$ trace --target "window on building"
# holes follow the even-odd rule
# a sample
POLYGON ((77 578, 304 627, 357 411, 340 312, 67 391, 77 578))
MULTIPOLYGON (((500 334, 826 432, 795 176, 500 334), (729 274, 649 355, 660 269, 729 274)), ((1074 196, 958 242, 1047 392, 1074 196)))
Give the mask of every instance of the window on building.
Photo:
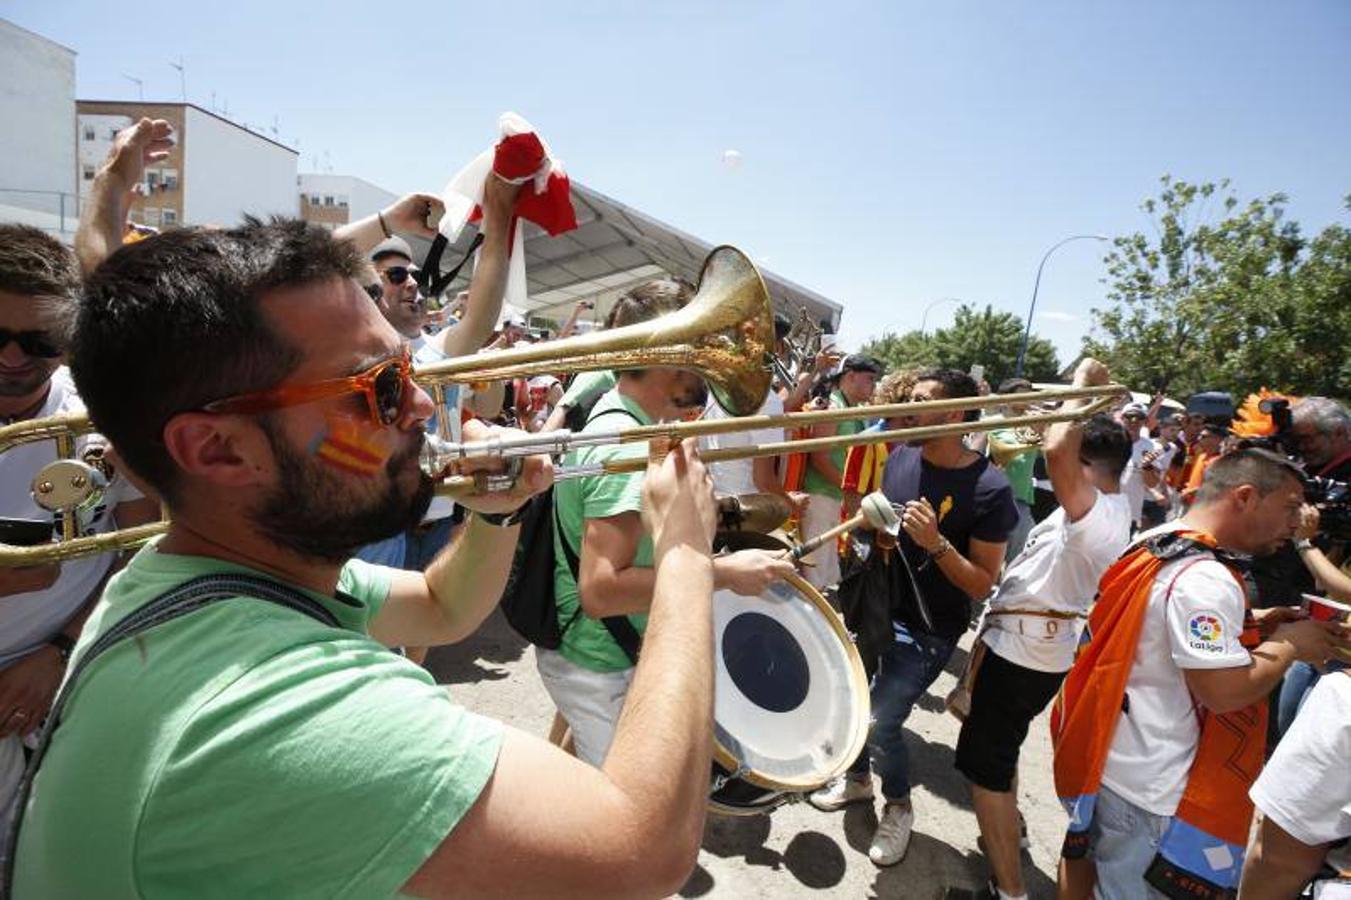
POLYGON ((161 222, 164 227, 173 227, 178 223, 176 210, 169 208, 164 208, 161 213, 161 222))
POLYGON ((152 192, 156 190, 160 183, 160 172, 157 170, 146 170, 146 187, 148 192, 152 192))
POLYGON ((109 140, 115 140, 118 132, 118 129, 114 127, 109 129, 109 140))
POLYGON ((334 205, 334 197, 331 195, 324 195, 324 206, 331 207, 334 205))
POLYGON ((337 196, 337 206, 344 209, 348 207, 348 201, 347 197, 343 196, 337 196))
POLYGON ((143 211, 145 224, 155 227, 159 227, 161 223, 161 212, 160 208, 154 207, 145 207, 143 211))
POLYGON ((95 170, 93 166, 85 165, 83 168, 83 180, 88 181, 92 181, 95 175, 95 170))
POLYGON ((161 175, 163 190, 168 191, 178 190, 178 174, 176 169, 162 169, 161 175))
POLYGON ((94 127, 88 125, 83 128, 83 139, 86 141, 91 141, 95 140, 96 132, 94 127))

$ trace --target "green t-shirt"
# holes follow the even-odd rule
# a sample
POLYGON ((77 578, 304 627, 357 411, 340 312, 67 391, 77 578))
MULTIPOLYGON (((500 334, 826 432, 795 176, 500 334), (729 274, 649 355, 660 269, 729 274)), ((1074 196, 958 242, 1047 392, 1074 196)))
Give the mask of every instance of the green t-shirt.
MULTIPOLYGON (((806 493, 830 497, 834 499, 842 499, 842 492, 839 482, 832 483, 822 475, 809 462, 803 484, 806 493)), ((857 434, 868 426, 865 419, 857 419, 836 423, 836 435, 840 436, 857 434)), ((830 394, 829 409, 845 408, 850 406, 842 392, 836 390, 830 394)), ((831 459, 842 474, 848 447, 842 447, 831 451, 831 459)))
POLYGON ((614 372, 607 370, 584 371, 577 374, 560 400, 558 405, 569 407, 583 405, 613 389, 618 381, 614 372))
MULTIPOLYGON (((566 538, 574 552, 580 554, 585 519, 603 518, 641 510, 641 492, 644 472, 563 480, 554 488, 554 502, 559 528, 555 530, 555 597, 560 625, 567 627, 559 650, 565 658, 583 668, 602 672, 626 670, 633 665, 601 621, 579 612, 579 591, 560 542, 566 538)), ((629 427, 636 423, 645 425, 653 423, 638 404, 622 395, 617 388, 609 391, 598 400, 582 433, 629 427), (608 410, 626 410, 631 416, 618 413, 603 414, 608 410)), ((648 450, 645 442, 576 449, 565 456, 564 465, 592 464, 612 459, 645 458, 648 450)), ((651 567, 653 560, 651 537, 645 534, 639 542, 633 564, 637 567, 651 567)), ((627 617, 640 634, 644 632, 647 619, 646 613, 627 617)))
MULTIPOLYGON (((1030 506, 1035 502, 1034 467, 1038 451, 1033 448, 1028 451, 1016 455, 1002 468, 1011 486, 1016 499, 1030 506)), ((1021 439, 1014 429, 999 429, 991 432, 991 437, 1007 444, 1019 443, 1021 439)))
MULTIPOLYGON (((369 638, 366 626, 389 594, 390 570, 353 560, 342 570, 337 598, 313 594, 345 627, 336 630, 300 613, 252 597, 223 601, 147 631, 108 650, 83 673, 40 770, 21 832, 14 894, 18 898, 269 897, 361 898, 394 896, 474 803, 495 768, 502 727, 454 705, 428 673, 369 638)), ((257 572, 219 560, 161 553, 151 543, 111 581, 80 637, 75 658, 100 634, 138 607, 189 579, 214 572, 257 572)))

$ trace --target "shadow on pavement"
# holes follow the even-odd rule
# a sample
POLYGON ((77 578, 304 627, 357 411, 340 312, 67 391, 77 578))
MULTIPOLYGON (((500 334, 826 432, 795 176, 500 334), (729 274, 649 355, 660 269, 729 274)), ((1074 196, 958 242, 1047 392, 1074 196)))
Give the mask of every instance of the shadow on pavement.
MULTIPOLYGON (((721 858, 741 857, 747 865, 787 870, 800 884, 813 889, 827 889, 839 884, 846 874, 846 860, 843 851, 834 839, 818 831, 803 831, 796 834, 782 853, 765 846, 772 829, 770 817, 764 815, 737 817, 711 815, 707 820, 702 848, 706 851, 721 858)), ((680 893, 681 897, 698 897, 709 893, 715 885, 712 876, 702 866, 697 868, 680 893)))
POLYGON ((878 870, 869 896, 880 898, 913 898, 917 900, 933 900, 944 897, 949 889, 973 890, 982 885, 984 877, 984 860, 977 854, 960 852, 946 843, 918 829, 914 831, 907 853, 901 862, 894 866, 878 870))
POLYGON ((519 661, 529 644, 509 626, 499 610, 494 610, 475 633, 461 643, 433 648, 428 655, 425 665, 439 684, 455 685, 501 680, 508 677, 509 672, 500 666, 519 661))
POLYGON ((966 810, 971 810, 970 790, 965 778, 954 766, 954 747, 946 743, 930 741, 912 731, 906 730, 910 763, 910 777, 912 786, 922 785, 931 793, 955 807, 966 810))

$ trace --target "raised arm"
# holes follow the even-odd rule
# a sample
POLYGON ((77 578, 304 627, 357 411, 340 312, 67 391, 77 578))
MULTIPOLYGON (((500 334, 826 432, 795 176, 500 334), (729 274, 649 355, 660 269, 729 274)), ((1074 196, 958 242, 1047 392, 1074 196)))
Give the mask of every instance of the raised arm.
POLYGON ((143 182, 146 163, 164 160, 174 145, 173 127, 165 120, 142 118, 134 125, 119 132, 115 137, 112 148, 96 173, 90 192, 84 203, 74 242, 74 248, 84 274, 89 274, 121 245, 133 190, 143 182))
POLYGON ((654 539, 655 583, 643 652, 608 755, 601 769, 592 768, 538 738, 514 731, 507 732, 491 780, 468 813, 405 886, 405 892, 419 896, 600 897, 661 897, 677 892, 693 867, 702 834, 710 770, 713 678, 711 611, 713 576, 710 549, 716 514, 709 478, 692 445, 672 452, 660 463, 650 464, 642 508, 654 539))
POLYGON ((459 324, 445 329, 431 339, 448 356, 459 356, 473 353, 481 349, 499 322, 507 282, 509 239, 508 231, 515 202, 521 188, 490 174, 485 185, 482 207, 484 215, 479 228, 485 239, 479 250, 464 312, 459 324))
POLYGON ((427 239, 435 237, 436 231, 435 225, 444 213, 444 205, 439 198, 426 193, 413 193, 404 196, 378 212, 334 229, 333 236, 338 239, 351 241, 361 255, 365 256, 384 239, 395 234, 408 234, 427 239))
MULTIPOLYGON (((1069 522, 1078 521, 1092 509, 1098 493, 1090 481, 1080 460, 1081 431, 1076 423, 1059 422, 1050 425, 1045 432, 1044 450, 1048 473, 1058 502, 1063 507, 1069 522)), ((1110 381, 1107 368, 1095 359, 1085 357, 1075 370, 1073 387, 1085 387, 1106 384, 1110 381)), ((1071 409, 1085 405, 1088 401, 1068 401, 1067 408, 1071 409)))

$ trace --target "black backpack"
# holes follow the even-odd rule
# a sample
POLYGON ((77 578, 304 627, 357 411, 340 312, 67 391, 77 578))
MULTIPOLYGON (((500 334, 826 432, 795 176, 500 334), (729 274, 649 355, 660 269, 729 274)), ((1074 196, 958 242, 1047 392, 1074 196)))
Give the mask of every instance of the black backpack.
MULTIPOLYGON (((511 568, 499 605, 511 628, 532 644, 552 650, 558 649, 567 630, 582 612, 580 604, 566 623, 560 624, 554 587, 554 577, 556 562, 554 534, 559 525, 551 488, 531 498, 520 523, 520 533, 511 568)), ((619 615, 601 620, 618 645, 636 665, 641 639, 627 616, 619 615)), ((574 581, 578 581, 580 564, 578 553, 560 530, 559 544, 562 548, 574 581)), ((633 416, 622 408, 600 412, 595 419, 612 412, 633 416)))

